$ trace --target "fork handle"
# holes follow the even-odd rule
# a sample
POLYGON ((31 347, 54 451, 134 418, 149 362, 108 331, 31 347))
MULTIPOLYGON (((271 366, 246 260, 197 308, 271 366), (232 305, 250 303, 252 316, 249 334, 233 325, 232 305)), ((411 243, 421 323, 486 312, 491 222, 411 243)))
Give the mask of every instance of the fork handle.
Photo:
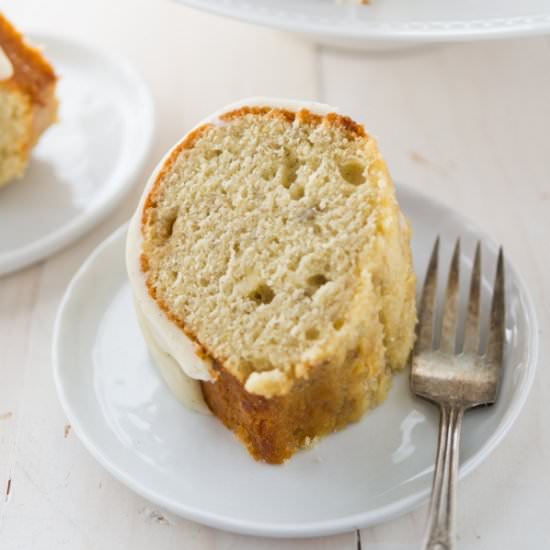
POLYGON ((428 522, 423 550, 454 550, 456 546, 456 493, 458 473, 458 466, 460 431, 464 410, 456 407, 440 404, 440 422, 439 435, 431 501, 429 509, 428 522))

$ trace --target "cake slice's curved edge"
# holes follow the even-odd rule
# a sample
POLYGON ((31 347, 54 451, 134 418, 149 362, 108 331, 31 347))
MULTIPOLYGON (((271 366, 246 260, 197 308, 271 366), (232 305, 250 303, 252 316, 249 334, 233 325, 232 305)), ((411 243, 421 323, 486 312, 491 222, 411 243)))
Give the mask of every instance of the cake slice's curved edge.
MULTIPOLYGON (((363 350, 359 353, 355 350, 345 363, 346 368, 342 369, 328 363, 302 370, 308 374, 304 378, 295 380, 291 392, 279 395, 272 393, 269 397, 247 390, 245 383, 225 365, 224 359, 215 357, 198 339, 156 294, 153 286, 147 282, 148 261, 144 254, 134 255, 134 263, 139 265, 140 277, 147 299, 161 314, 162 324, 178 331, 181 339, 193 344, 198 353, 208 360, 208 377, 202 377, 200 383, 205 400, 209 407, 246 445, 254 458, 275 464, 284 462, 298 450, 313 444, 320 438, 361 418, 366 411, 383 401, 391 384, 393 369, 403 368, 406 363, 390 365, 385 359, 384 330, 380 319, 372 320, 373 333, 365 337, 363 350), (349 380, 342 383, 342 374, 351 376, 349 380)), ((264 116, 278 116, 293 120, 298 116, 320 123, 336 124, 360 137, 368 138, 361 125, 328 109, 320 115, 298 104, 295 111, 273 107, 273 100, 263 98, 252 105, 250 99, 223 109, 196 127, 166 155, 150 178, 132 223, 142 239, 141 226, 147 222, 146 205, 154 205, 156 191, 182 151, 193 146, 203 133, 214 124, 222 124, 232 117, 245 113, 260 114, 264 116)), ((409 246, 410 232, 403 236, 405 246, 409 246)), ((414 295, 414 276, 410 285, 414 295)))

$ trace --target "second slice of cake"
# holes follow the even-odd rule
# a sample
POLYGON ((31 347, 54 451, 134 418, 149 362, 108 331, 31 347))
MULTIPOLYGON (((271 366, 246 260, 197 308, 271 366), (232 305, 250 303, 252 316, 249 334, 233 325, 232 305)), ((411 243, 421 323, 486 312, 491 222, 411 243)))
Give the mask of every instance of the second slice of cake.
POLYGON ((57 119, 58 102, 56 95, 57 78, 53 69, 40 50, 30 45, 24 38, 0 12, 0 187, 23 176, 30 158, 31 151, 43 133, 57 119))
POLYGON ((194 383, 194 399, 202 394, 209 409, 240 437, 255 458, 278 464, 314 441, 354 421, 385 398, 394 372, 404 367, 414 341, 415 311, 415 278, 412 267, 409 227, 399 208, 391 178, 375 142, 359 124, 321 104, 283 104, 274 100, 251 100, 223 110, 192 131, 163 160, 147 186, 129 231, 127 260, 130 277, 143 319, 151 328, 159 345, 194 383))

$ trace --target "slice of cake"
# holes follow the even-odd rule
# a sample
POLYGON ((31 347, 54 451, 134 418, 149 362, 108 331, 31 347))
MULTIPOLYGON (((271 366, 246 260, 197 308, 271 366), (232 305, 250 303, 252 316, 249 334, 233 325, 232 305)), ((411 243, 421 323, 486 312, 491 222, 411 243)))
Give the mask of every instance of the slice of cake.
POLYGON ((200 381, 202 393, 210 410, 245 443, 254 458, 278 464, 318 439, 356 420, 386 397, 394 372, 405 366, 413 343, 415 322, 415 277, 411 262, 410 229, 399 208, 391 178, 375 142, 359 124, 321 104, 289 103, 266 100, 249 100, 225 109, 191 131, 162 161, 149 182, 129 229, 127 251, 128 269, 138 308, 160 347, 176 361, 187 376, 200 381))
POLYGON ((58 102, 55 95, 56 77, 52 67, 45 59, 40 51, 26 43, 23 36, 16 30, 0 12, 0 187, 15 178, 22 176, 28 163, 31 151, 43 132, 56 120, 58 102))

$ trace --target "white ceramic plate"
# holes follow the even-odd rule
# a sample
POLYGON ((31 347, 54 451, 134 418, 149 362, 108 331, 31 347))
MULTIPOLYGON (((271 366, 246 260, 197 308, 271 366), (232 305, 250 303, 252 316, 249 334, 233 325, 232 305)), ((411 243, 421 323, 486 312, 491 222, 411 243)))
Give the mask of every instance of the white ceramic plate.
POLYGON ((46 131, 36 147, 24 178, 0 189, 0 275, 19 269, 52 254, 76 239, 110 213, 134 182, 149 150, 153 135, 154 119, 152 99, 144 82, 129 64, 105 51, 67 39, 41 34, 31 34, 32 43, 44 46, 45 55, 51 60, 60 78, 58 88, 60 103, 59 122, 46 131))
POLYGON ((182 3, 200 9, 250 22, 307 35, 326 42, 357 45, 370 41, 383 42, 390 41, 439 42, 524 35, 550 32, 550 3, 546 0, 417 0, 413 1, 395 0, 371 0, 368 6, 354 4, 352 0, 343 0, 339 3, 335 0, 177 0, 182 3))
MULTIPOLYGON (((136 492, 172 512, 207 525, 241 533, 283 537, 326 535, 380 522, 411 510, 426 499, 431 485, 438 422, 435 408, 409 394, 407 374, 398 376, 386 402, 356 424, 330 436, 313 449, 298 453, 284 466, 272 466, 255 462, 233 435, 216 419, 185 410, 168 391, 151 361, 136 322, 124 264, 125 227, 121 227, 93 253, 73 279, 60 307, 53 342, 53 361, 60 400, 73 427, 85 446, 108 471, 136 492)), ((537 323, 528 292, 512 266, 507 266, 508 321, 505 374, 499 401, 495 406, 467 413, 464 423, 460 472, 465 475, 487 457, 509 429, 525 401, 534 374, 537 354, 537 323)), ((493 276, 497 248, 469 222, 451 210, 407 188, 400 187, 400 201, 414 228, 414 257, 421 279, 437 229, 442 237, 442 261, 448 260, 455 237, 462 236, 464 276, 469 274, 475 242, 480 236, 484 239, 485 294, 493 276)))

